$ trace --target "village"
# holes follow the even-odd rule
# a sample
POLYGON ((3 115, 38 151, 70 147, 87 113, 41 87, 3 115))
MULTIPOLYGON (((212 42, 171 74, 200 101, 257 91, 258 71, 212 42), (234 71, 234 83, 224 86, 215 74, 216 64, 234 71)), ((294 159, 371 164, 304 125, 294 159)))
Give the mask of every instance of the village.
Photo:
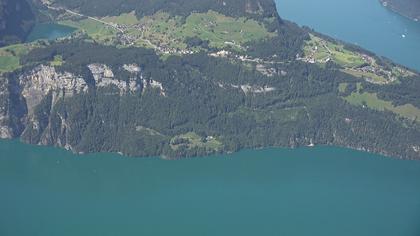
MULTIPOLYGON (((171 37, 171 34, 167 35, 165 29, 159 29, 160 24, 166 25, 167 30, 174 30, 169 23, 161 19, 149 19, 145 21, 137 20, 133 14, 134 19, 128 23, 119 18, 130 17, 130 16, 120 16, 113 20, 88 16, 60 7, 56 7, 47 0, 43 0, 44 5, 51 10, 65 12, 69 17, 76 18, 72 21, 77 22, 81 19, 87 19, 97 23, 97 27, 108 28, 114 32, 110 36, 114 44, 125 47, 136 46, 142 46, 154 49, 159 55, 187 55, 196 53, 202 49, 198 48, 190 48, 179 38, 171 37)), ((409 71, 399 67, 396 67, 391 70, 377 64, 374 57, 361 53, 352 51, 345 49, 343 45, 335 43, 313 35, 311 35, 311 39, 306 44, 303 55, 296 55, 296 60, 312 64, 325 64, 329 62, 333 62, 343 67, 342 71, 365 80, 372 83, 381 84, 387 84, 395 82, 400 75, 410 75, 409 71)), ((288 73, 284 71, 277 71, 274 65, 279 64, 290 63, 290 61, 282 61, 274 60, 275 54, 272 60, 257 58, 253 58, 243 53, 236 53, 235 50, 228 50, 223 48, 236 48, 242 51, 247 50, 238 43, 233 40, 219 42, 219 51, 213 52, 209 52, 209 56, 218 57, 222 57, 255 65, 256 70, 269 77, 276 75, 280 75, 284 76, 288 73)), ((211 20, 208 24, 214 24, 211 20)), ((86 30, 82 26, 81 30, 86 30)))
POLYGON ((296 59, 311 64, 325 64, 329 62, 333 62, 343 67, 342 71, 351 75, 365 79, 368 82, 378 84, 387 84, 395 82, 399 76, 408 76, 412 75, 412 72, 397 66, 391 69, 386 68, 377 64, 374 57, 358 52, 348 50, 342 45, 327 41, 319 37, 311 35, 311 39, 304 48, 304 56, 296 55, 296 59))

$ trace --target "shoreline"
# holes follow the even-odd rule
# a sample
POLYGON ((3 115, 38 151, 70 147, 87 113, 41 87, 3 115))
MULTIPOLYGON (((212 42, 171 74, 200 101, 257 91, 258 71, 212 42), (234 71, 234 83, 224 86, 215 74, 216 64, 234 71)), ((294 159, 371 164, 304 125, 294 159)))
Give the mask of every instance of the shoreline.
POLYGON ((379 0, 382 6, 391 11, 399 15, 415 22, 420 22, 420 16, 416 17, 406 14, 399 10, 394 6, 387 1, 385 0, 379 0))
POLYGON ((311 150, 319 148, 336 148, 373 155, 382 158, 405 161, 420 161, 419 159, 392 155, 386 152, 363 147, 353 147, 349 145, 329 144, 315 144, 312 146, 308 145, 296 146, 277 146, 255 147, 245 147, 235 151, 224 151, 216 153, 209 153, 205 155, 197 156, 173 157, 162 154, 158 156, 133 156, 127 155, 121 152, 110 152, 106 151, 98 152, 78 153, 60 146, 32 144, 24 142, 18 138, 9 139, 0 138, 0 145, 7 143, 16 143, 30 147, 48 149, 65 152, 75 157, 86 158, 92 158, 98 155, 103 155, 126 159, 158 159, 172 161, 195 159, 218 158, 230 158, 239 153, 246 151, 282 150, 295 151, 302 149, 311 150))

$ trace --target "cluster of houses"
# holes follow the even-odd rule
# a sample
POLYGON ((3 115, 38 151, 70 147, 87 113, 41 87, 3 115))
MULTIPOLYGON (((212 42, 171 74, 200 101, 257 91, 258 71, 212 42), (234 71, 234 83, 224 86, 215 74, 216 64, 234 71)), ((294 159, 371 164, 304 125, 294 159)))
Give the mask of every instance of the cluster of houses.
POLYGON ((173 54, 184 55, 196 53, 193 50, 185 49, 174 48, 169 45, 160 43, 156 44, 152 42, 144 37, 146 30, 147 32, 147 27, 142 24, 137 24, 129 26, 121 24, 114 24, 115 28, 119 29, 120 31, 117 36, 120 44, 127 46, 135 45, 134 44, 139 41, 145 41, 150 46, 162 54, 173 54), (138 34, 134 34, 126 33, 133 29, 139 32, 138 34))
MULTIPOLYGON (((395 81, 397 79, 393 75, 392 71, 386 70, 380 66, 375 66, 375 59, 369 55, 363 54, 359 54, 365 63, 361 66, 348 69, 362 74, 374 74, 386 79, 387 83, 395 81)), ((324 41, 321 41, 322 47, 328 50, 328 54, 325 58, 317 59, 316 56, 317 52, 320 50, 318 45, 314 45, 311 49, 310 54, 303 57, 296 55, 296 59, 304 62, 313 64, 318 63, 322 63, 320 64, 326 63, 332 60, 333 54, 324 41)), ((374 83, 379 83, 375 80, 366 76, 366 81, 374 83)))

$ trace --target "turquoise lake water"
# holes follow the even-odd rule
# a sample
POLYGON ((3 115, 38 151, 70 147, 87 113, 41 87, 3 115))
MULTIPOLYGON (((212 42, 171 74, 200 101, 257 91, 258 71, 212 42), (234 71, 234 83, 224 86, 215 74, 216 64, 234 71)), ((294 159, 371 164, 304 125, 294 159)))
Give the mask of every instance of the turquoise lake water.
MULTIPOLYGON (((56 148, 25 145, 15 141, 0 141, 0 236, 53 236, 176 235, 185 236, 196 235, 224 235, 348 236, 420 236, 420 161, 401 161, 372 154, 334 147, 325 147, 290 149, 247 150, 230 155, 175 161, 124 158, 114 154, 99 154, 78 156, 56 148)), ((399 16, 385 9, 375 0, 318 0, 316 4, 309 0, 278 0, 281 17, 311 26, 317 30, 360 45, 411 67, 419 69, 420 60, 415 58, 420 50, 420 38, 417 42, 411 37, 419 37, 420 25, 416 23, 399 16), (401 38, 401 31, 406 32, 406 39, 401 38)))
POLYGON ((39 24, 35 25, 35 26, 29 35, 27 39, 28 42, 32 42, 40 39, 53 40, 58 38, 65 37, 69 35, 77 29, 67 26, 58 24, 46 23, 44 24, 39 24))
POLYGON ((99 154, 84 156, 76 156, 60 149, 23 145, 15 141, 2 141, 0 145, 0 235, 29 235, 34 236, 59 235, 63 236, 86 235, 110 236, 115 235, 246 235, 359 236, 420 236, 420 162, 402 161, 350 150, 330 147, 292 149, 274 149, 254 151, 243 151, 232 155, 176 161, 167 161, 159 159, 131 159, 109 154, 99 154))

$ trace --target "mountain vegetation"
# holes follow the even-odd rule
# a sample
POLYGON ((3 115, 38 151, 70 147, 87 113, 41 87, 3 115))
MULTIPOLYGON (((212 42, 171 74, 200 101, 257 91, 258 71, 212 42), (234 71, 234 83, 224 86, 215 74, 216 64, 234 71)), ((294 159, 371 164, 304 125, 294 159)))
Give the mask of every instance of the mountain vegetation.
POLYGON ((28 2, 25 0, 0 0, 0 46, 3 46, 21 42, 23 42, 26 38, 30 32, 35 22, 35 17, 28 2))
POLYGON ((420 159, 420 77, 417 72, 396 64, 358 47, 341 42, 281 19, 276 12, 274 2, 270 0, 218 0, 176 1, 122 0, 115 1, 97 0, 54 0, 42 5, 43 10, 52 12, 54 22, 70 25, 79 29, 68 38, 51 41, 42 41, 1 48, 0 52, 11 61, 9 66, 3 66, 0 78, 0 138, 19 138, 29 143, 60 146, 78 153, 101 152, 117 152, 132 156, 160 156, 175 158, 236 151, 245 148, 280 147, 295 147, 309 145, 336 145, 374 152, 396 157, 420 159))

